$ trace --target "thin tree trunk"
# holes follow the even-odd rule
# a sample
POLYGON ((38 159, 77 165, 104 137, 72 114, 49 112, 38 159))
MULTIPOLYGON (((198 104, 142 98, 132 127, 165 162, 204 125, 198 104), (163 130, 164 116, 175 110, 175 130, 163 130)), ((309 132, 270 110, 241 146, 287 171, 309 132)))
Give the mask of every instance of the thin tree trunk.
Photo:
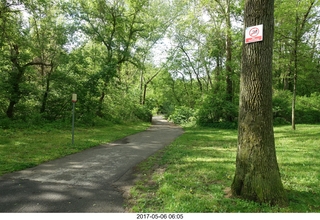
MULTIPOLYGON (((51 66, 51 68, 49 72, 48 73, 46 80, 46 86, 45 91, 43 95, 42 101, 42 105, 40 111, 40 113, 44 113, 46 109, 48 97, 50 88, 50 84, 51 74, 53 70, 53 66, 51 66)), ((44 75, 44 66, 42 66, 42 71, 44 75)))
MULTIPOLYGON (((297 83, 298 73, 298 47, 304 32, 304 28, 310 14, 310 13, 316 2, 317 1, 313 0, 309 2, 310 4, 306 12, 301 20, 301 21, 300 25, 299 22, 300 18, 296 9, 295 32, 294 47, 293 51, 294 61, 293 90, 292 107, 292 129, 296 131, 295 116, 296 94, 297 83)), ((300 1, 298 1, 297 4, 296 8, 298 8, 299 6, 300 1)))
POLYGON ((295 115, 296 98, 296 88, 297 74, 294 74, 294 81, 293 90, 292 105, 292 129, 295 130, 296 130, 295 115))
MULTIPOLYGON (((180 47, 183 52, 186 56, 189 62, 189 66, 190 65, 193 72, 196 76, 197 81, 199 85, 199 88, 202 94, 203 91, 203 87, 201 81, 199 77, 199 73, 198 72, 195 68, 189 55, 186 51, 182 45, 180 47)), ((190 77, 192 80, 192 75, 190 71, 189 70, 190 77)))
POLYGON ((179 106, 180 104, 181 106, 181 101, 179 99, 179 95, 176 94, 175 85, 175 80, 171 77, 170 76, 171 83, 172 81, 171 86, 172 84, 171 88, 173 95, 179 106))
POLYGON ((141 74, 141 80, 140 88, 142 91, 142 87, 143 87, 142 100, 140 100, 140 102, 143 106, 145 103, 146 99, 147 87, 150 82, 161 72, 162 68, 160 69, 153 75, 152 76, 152 77, 148 79, 149 80, 145 82, 143 86, 143 81, 144 82, 143 74, 141 74))
POLYGON ((208 64, 205 64, 205 68, 207 76, 208 81, 207 86, 207 91, 210 91, 208 90, 213 88, 213 85, 212 80, 210 75, 211 75, 209 68, 207 65, 208 64))
POLYGON ((141 69, 140 80, 140 104, 144 105, 143 104, 144 102, 143 96, 144 98, 143 89, 143 83, 144 81, 143 72, 141 69))
POLYGON ((10 77, 11 85, 9 101, 9 104, 7 108, 6 114, 8 118, 12 119, 14 116, 15 105, 20 101, 21 96, 20 85, 21 79, 24 73, 24 70, 23 72, 15 73, 13 72, 11 76, 10 77))
POLYGON ((292 74, 291 71, 292 73, 291 62, 292 64, 291 58, 289 64, 287 64, 287 72, 283 78, 283 90, 290 90, 290 86, 291 88, 290 83, 291 85, 290 79, 292 74))
POLYGON ((8 80, 10 86, 9 93, 10 91, 9 104, 7 108, 6 114, 8 118, 12 119, 14 116, 15 105, 19 102, 21 97, 20 84, 22 80, 25 71, 25 67, 21 67, 19 63, 19 46, 17 45, 12 45, 11 50, 11 55, 12 69, 9 75, 9 79, 8 80))
POLYGON ((147 84, 145 84, 144 87, 143 92, 143 96, 142 105, 145 105, 146 96, 147 90, 147 84))
POLYGON ((219 92, 220 88, 220 56, 217 56, 216 59, 216 65, 214 78, 215 80, 214 88, 214 92, 217 92, 215 93, 219 92))
POLYGON ((10 100, 9 105, 6 112, 7 117, 11 119, 14 117, 14 107, 17 102, 16 102, 12 100, 10 100))
POLYGON ((103 117, 103 104, 105 96, 105 91, 103 90, 99 99, 99 103, 98 108, 96 114, 97 116, 102 117, 103 117))
POLYGON ((292 129, 295 130, 296 130, 295 119, 295 114, 296 96, 296 90, 298 66, 298 58, 297 60, 298 52, 298 21, 299 19, 297 13, 296 16, 296 26, 295 33, 294 50, 294 54, 293 52, 294 60, 294 66, 293 83, 293 89, 292 106, 292 129))
POLYGON ((245 7, 245 27, 248 27, 263 24, 264 32, 263 41, 243 45, 242 56, 242 69, 240 81, 239 125, 238 130, 238 145, 236 161, 236 170, 233 182, 231 187, 233 196, 254 201, 260 203, 266 203, 272 205, 278 205, 282 206, 287 204, 287 200, 280 176, 276 155, 273 127, 272 100, 272 64, 273 44, 274 22, 274 0, 267 0, 263 1, 255 0, 246 0, 245 7))
MULTIPOLYGON (((232 61, 232 46, 231 31, 230 6, 230 2, 229 0, 227 1, 226 16, 227 29, 226 44, 226 82, 227 86, 226 89, 227 99, 226 101, 232 102, 233 98, 233 83, 231 77, 232 79, 232 69, 231 65, 232 61)), ((229 121, 232 121, 232 116, 229 116, 229 121)))

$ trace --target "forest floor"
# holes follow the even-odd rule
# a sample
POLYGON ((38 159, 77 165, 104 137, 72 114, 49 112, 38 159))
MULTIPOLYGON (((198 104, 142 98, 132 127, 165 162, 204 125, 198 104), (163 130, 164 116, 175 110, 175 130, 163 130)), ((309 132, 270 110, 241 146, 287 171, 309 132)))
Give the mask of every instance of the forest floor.
POLYGON ((147 130, 127 137, 114 142, 97 146, 78 153, 74 154, 55 160, 47 162, 35 167, 7 174, 0 177, 0 212, 10 213, 11 212, 56 212, 60 213, 69 212, 77 213, 88 212, 102 212, 106 213, 125 212, 123 195, 126 194, 134 183, 133 172, 133 168, 137 164, 171 143, 174 139, 183 134, 183 129, 165 120, 160 116, 153 117, 153 123, 147 130))

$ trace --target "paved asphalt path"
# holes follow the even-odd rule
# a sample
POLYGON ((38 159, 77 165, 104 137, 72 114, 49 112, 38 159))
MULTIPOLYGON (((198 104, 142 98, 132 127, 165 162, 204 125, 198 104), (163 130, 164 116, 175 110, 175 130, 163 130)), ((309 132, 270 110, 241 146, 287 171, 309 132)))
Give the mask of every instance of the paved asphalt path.
POLYGON ((133 167, 162 148, 168 145, 176 138, 182 134, 183 130, 179 127, 165 120, 159 116, 153 117, 153 123, 147 130, 127 137, 112 143, 105 144, 56 160, 44 163, 36 167, 4 175, 0 177, 0 213, 17 213, 34 212, 49 213, 53 212, 60 213, 64 213, 68 212, 75 213, 117 213, 125 212, 123 194, 123 189, 132 187, 133 179, 133 167))

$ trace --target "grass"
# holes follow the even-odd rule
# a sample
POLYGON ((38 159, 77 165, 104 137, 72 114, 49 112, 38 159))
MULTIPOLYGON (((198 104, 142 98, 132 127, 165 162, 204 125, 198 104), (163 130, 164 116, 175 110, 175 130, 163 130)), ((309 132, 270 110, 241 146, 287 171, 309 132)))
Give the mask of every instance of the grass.
POLYGON ((74 146, 72 143, 71 128, 56 128, 53 126, 34 127, 21 129, 16 128, 6 129, 0 129, 0 175, 16 171, 35 166, 44 162, 52 160, 96 146, 102 143, 107 143, 146 129, 151 124, 145 123, 123 124, 118 125, 110 124, 91 127, 76 127, 74 137, 74 146))
POLYGON ((298 125, 295 132, 289 126, 275 127, 275 132, 277 156, 283 183, 289 199, 289 206, 282 208, 265 205, 230 197, 229 192, 235 170, 235 165, 237 138, 237 131, 206 128, 185 128, 185 134, 181 136, 171 145, 139 164, 137 168, 138 181, 131 190, 130 197, 125 204, 129 212, 151 213, 153 212, 204 213, 208 212, 223 213, 308 213, 320 213, 320 174, 319 170, 320 162, 320 125, 298 125))

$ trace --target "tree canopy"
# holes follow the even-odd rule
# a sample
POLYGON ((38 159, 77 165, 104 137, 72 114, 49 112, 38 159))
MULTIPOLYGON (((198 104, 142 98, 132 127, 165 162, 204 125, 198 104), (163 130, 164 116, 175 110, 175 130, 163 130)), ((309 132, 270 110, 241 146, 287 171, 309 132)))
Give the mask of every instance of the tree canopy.
MULTIPOLYGON (((77 92, 79 99, 77 106, 78 120, 88 123, 96 118, 119 121, 148 119, 151 112, 160 112, 168 116, 179 115, 186 121, 191 119, 202 125, 220 125, 224 123, 233 126, 237 123, 241 53, 240 46, 243 40, 243 21, 244 5, 243 1, 217 0, 213 1, 199 0, 194 1, 126 0, 107 1, 103 0, 91 1, 55 1, 37 0, 33 1, 1 1, 0 10, 0 26, 1 30, 0 43, 0 74, 1 78, 0 111, 4 119, 27 121, 34 124, 38 120, 70 120, 70 95, 77 92), (187 117, 182 109, 192 114, 187 117)), ((316 101, 319 97, 319 0, 306 0, 304 1, 275 1, 275 28, 273 69, 274 113, 274 120, 281 123, 302 123, 319 122, 319 106, 316 101), (307 108, 302 108, 302 102, 308 102, 307 108), (309 116, 304 116, 307 111, 309 116)))

